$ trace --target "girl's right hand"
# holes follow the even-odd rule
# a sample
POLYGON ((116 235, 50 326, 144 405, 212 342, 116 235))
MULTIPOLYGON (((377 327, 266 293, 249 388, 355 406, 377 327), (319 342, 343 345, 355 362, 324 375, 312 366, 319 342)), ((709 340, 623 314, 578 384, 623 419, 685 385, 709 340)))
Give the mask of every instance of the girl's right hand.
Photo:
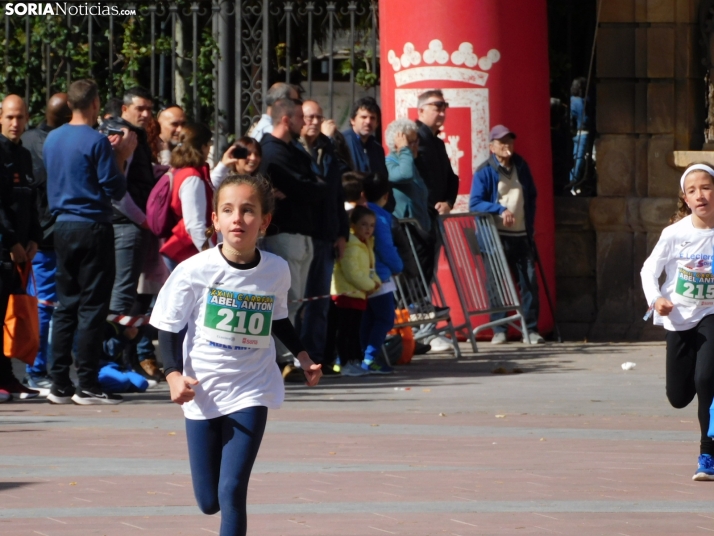
POLYGON ((661 297, 655 301, 654 308, 657 313, 661 316, 668 316, 673 309, 674 304, 670 301, 665 298, 661 297))
POLYGON ((171 400, 175 403, 181 405, 192 400, 195 396, 195 392, 191 387, 199 384, 199 381, 193 378, 187 376, 183 376, 179 371, 172 371, 166 378, 168 384, 169 384, 171 400))
POLYGON ((224 153, 222 157, 221 162, 225 166, 231 169, 235 170, 235 165, 239 160, 233 157, 233 152, 236 147, 235 143, 227 149, 224 153))

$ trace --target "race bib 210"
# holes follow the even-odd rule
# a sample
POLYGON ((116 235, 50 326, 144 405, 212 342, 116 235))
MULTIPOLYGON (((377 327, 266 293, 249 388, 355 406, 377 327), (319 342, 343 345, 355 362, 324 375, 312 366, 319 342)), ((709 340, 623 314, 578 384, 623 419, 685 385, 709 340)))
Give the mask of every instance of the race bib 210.
POLYGON ((205 303, 203 334, 208 341, 223 345, 250 348, 268 348, 270 343, 270 337, 275 296, 253 293, 246 293, 216 288, 209 288, 205 303))

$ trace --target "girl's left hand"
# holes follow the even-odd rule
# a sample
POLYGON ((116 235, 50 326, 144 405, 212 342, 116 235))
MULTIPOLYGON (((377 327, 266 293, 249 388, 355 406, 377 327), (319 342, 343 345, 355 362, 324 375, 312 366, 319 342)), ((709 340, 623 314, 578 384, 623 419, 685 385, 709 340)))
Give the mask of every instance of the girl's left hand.
POLYGON ((298 354, 297 358, 304 372, 307 381, 306 385, 310 387, 317 385, 322 376, 321 365, 314 363, 306 352, 304 351, 298 354))

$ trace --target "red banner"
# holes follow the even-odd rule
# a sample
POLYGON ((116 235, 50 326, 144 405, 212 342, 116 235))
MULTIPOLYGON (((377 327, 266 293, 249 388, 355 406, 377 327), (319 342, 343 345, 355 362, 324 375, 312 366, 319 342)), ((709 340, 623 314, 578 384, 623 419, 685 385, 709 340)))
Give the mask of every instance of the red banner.
MULTIPOLYGON (((454 0, 416 4, 406 0, 380 0, 381 101, 384 127, 397 117, 417 118, 417 96, 427 89, 442 89, 449 106, 442 134, 453 168, 460 178, 459 196, 455 210, 467 211, 473 171, 489 156, 488 135, 490 128, 502 123, 517 134, 515 149, 529 164, 538 190, 535 235, 551 294, 555 294, 553 189, 551 168, 547 5, 545 0, 454 0)), ((446 264, 441 260, 439 274, 457 322, 460 315, 459 303, 446 264)), ((541 283, 540 332, 552 330, 551 313, 541 283)))

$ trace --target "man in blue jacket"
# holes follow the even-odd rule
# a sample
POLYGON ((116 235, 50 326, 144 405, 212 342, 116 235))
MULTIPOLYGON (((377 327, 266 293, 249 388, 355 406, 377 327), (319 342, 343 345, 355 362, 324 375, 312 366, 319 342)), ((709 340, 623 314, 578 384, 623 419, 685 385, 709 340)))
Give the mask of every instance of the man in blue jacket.
MULTIPOLYGON (((512 271, 517 277, 520 290, 521 304, 531 344, 544 343, 543 339, 537 332, 539 305, 538 288, 532 246, 535 212, 536 190, 530 170, 525 160, 514 152, 514 141, 517 135, 502 125, 497 125, 490 132, 490 157, 478 167, 473 178, 469 205, 470 211, 493 214, 507 261, 512 271)), ((494 326, 493 344, 502 344, 506 342, 506 333, 507 325, 494 326)), ((497 313, 490 316, 492 321, 504 318, 506 313, 497 313)))
POLYGON ((55 218, 54 239, 57 260, 56 289, 59 304, 53 315, 51 359, 48 372, 53 384, 47 398, 51 403, 89 405, 121 403, 122 397, 102 391, 98 380, 99 358, 103 353, 102 342, 115 273, 114 237, 112 200, 122 200, 127 190, 127 182, 123 170, 137 143, 136 134, 122 128, 123 135, 105 136, 93 129, 100 110, 99 92, 96 83, 90 80, 78 80, 72 83, 68 91, 68 100, 72 113, 72 121, 48 133, 43 149, 43 155, 47 172, 47 194, 50 211, 55 218), (69 377, 76 337, 75 363, 79 384, 76 390, 69 377))
POLYGON ((388 178, 388 172, 386 166, 384 149, 374 135, 380 127, 379 120, 381 113, 380 108, 373 97, 363 97, 353 104, 350 121, 351 127, 343 132, 354 166, 354 170, 365 173, 375 173, 386 179, 388 178))

